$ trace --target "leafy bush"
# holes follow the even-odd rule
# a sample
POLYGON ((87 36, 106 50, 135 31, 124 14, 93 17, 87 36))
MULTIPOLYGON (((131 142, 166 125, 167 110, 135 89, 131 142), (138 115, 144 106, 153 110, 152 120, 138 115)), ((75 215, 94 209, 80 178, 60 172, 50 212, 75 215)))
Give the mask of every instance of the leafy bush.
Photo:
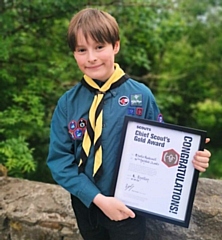
POLYGON ((34 161, 32 153, 33 153, 33 149, 30 149, 27 142, 25 142, 25 139, 21 137, 17 137, 19 138, 13 138, 5 140, 0 143, 0 163, 1 163, 6 167, 8 171, 8 175, 10 175, 16 177, 24 177, 25 174, 28 173, 35 171, 36 167, 36 163, 34 161))

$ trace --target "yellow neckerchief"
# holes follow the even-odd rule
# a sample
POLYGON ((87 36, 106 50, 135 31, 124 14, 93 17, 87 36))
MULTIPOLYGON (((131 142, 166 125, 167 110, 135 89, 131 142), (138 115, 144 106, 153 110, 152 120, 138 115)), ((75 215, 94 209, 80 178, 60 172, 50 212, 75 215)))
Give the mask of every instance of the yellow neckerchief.
POLYGON ((96 82, 89 77, 85 75, 82 81, 86 87, 90 89, 95 91, 95 95, 89 111, 89 117, 87 125, 87 129, 84 136, 82 144, 82 151, 81 153, 79 167, 82 167, 82 171, 83 170, 87 160, 92 144, 94 144, 94 155, 95 155, 93 171, 93 178, 100 168, 102 164, 102 150, 101 141, 102 127, 103 105, 103 100, 105 93, 109 90, 122 84, 129 77, 125 77, 124 71, 120 68, 118 64, 114 63, 115 69, 113 73, 109 79, 100 87, 96 83, 96 82))

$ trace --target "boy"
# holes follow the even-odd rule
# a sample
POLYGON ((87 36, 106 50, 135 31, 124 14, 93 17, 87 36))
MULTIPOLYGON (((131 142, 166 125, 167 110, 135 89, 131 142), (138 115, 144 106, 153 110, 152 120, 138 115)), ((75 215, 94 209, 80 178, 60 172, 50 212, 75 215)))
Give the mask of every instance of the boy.
MULTIPOLYGON (((81 234, 85 240, 106 240, 113 239, 141 240, 145 238, 145 218, 141 216, 136 216, 134 212, 117 199, 111 196, 111 187, 117 156, 120 135, 125 115, 132 115, 142 118, 157 120, 160 113, 154 97, 149 89, 144 85, 135 81, 127 76, 115 61, 115 55, 119 52, 120 44, 118 24, 112 16, 105 12, 95 9, 87 8, 76 14, 71 20, 68 31, 68 42, 79 68, 84 74, 82 81, 64 94, 60 99, 52 117, 49 152, 47 163, 56 182, 71 193, 72 204, 81 234), (136 97, 140 97, 138 102, 132 101, 136 97)), ((193 160, 194 167, 203 172, 208 166, 210 151, 198 151, 193 160)))

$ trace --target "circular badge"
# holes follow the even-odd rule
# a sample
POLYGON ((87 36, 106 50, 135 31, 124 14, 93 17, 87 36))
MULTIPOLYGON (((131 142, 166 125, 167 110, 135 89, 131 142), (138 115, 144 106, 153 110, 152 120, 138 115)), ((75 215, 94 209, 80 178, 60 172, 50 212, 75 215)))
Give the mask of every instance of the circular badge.
POLYGON ((85 119, 81 118, 78 122, 78 127, 81 128, 86 128, 87 121, 85 119))
POLYGON ((120 97, 118 101, 120 106, 124 106, 128 105, 129 101, 129 98, 127 96, 123 96, 121 97, 120 97))
POLYGON ((68 127, 69 131, 74 131, 74 130, 77 126, 76 122, 73 120, 68 124, 68 127))
POLYGON ((74 133, 75 138, 77 139, 81 139, 83 135, 83 133, 82 129, 77 128, 74 133))

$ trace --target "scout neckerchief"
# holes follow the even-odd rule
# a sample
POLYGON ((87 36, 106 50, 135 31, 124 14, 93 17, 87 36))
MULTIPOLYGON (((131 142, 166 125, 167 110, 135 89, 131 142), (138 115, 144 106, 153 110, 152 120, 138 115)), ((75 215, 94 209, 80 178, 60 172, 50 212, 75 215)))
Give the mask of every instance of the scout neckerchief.
POLYGON ((82 80, 82 84, 91 91, 93 91, 95 94, 94 98, 89 111, 89 117, 86 131, 83 138, 81 156, 80 154, 79 172, 84 172, 84 168, 86 164, 90 151, 92 145, 94 145, 94 159, 93 176, 95 180, 103 173, 101 168, 102 164, 102 150, 101 141, 102 127, 103 105, 103 100, 106 93, 109 90, 117 87, 127 80, 129 77, 125 75, 124 71, 120 68, 118 64, 115 63, 115 71, 111 76, 101 87, 97 85, 97 83, 89 77, 85 75, 82 80))

